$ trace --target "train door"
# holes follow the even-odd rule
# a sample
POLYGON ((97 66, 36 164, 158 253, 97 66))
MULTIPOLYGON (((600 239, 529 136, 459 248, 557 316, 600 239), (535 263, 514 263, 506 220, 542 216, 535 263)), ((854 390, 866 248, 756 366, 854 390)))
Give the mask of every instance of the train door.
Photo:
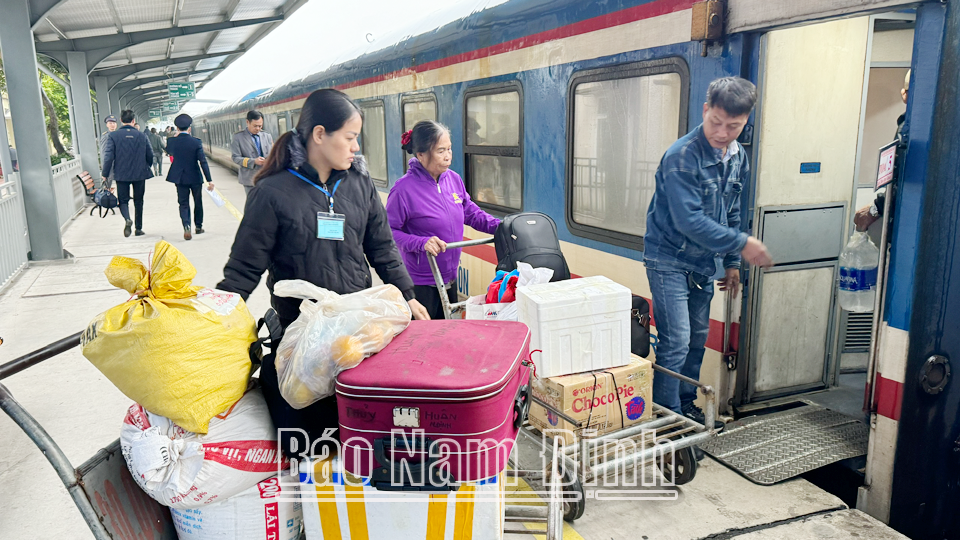
MULTIPOLYGON (((857 205, 859 178, 876 174, 876 136, 889 143, 897 129, 893 121, 885 131, 873 125, 864 142, 865 110, 873 90, 868 93, 877 17, 864 16, 772 31, 762 36, 759 60, 760 90, 757 119, 757 150, 754 156, 753 231, 768 247, 777 265, 766 270, 753 269, 748 281, 741 356, 744 360, 737 373, 735 402, 742 411, 778 399, 839 386, 841 370, 860 373, 843 412, 859 415, 866 375, 862 330, 866 326, 868 343, 871 314, 850 317, 837 306, 836 287, 839 271, 839 256, 853 228, 852 217, 857 205)), ((893 88, 876 89, 876 95, 900 92, 896 82, 893 88)), ((888 108, 871 120, 878 122, 896 108, 888 108)), ((869 199, 873 191, 865 187, 859 198, 869 199)), ((890 85, 887 72, 877 81, 890 85)), ((905 53, 909 62, 911 30, 905 53)))

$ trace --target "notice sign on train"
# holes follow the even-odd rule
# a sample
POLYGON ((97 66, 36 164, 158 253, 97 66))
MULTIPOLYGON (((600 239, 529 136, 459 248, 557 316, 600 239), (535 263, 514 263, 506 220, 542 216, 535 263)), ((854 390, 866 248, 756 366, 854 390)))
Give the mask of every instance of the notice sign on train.
POLYGON ((893 179, 897 145, 896 140, 885 146, 880 149, 879 155, 878 176, 877 174, 876 190, 890 183, 893 179))

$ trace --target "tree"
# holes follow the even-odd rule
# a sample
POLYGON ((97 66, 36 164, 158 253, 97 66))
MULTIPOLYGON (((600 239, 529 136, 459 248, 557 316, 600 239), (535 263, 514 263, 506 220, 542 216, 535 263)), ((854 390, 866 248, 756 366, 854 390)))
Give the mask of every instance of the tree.
MULTIPOLYGON (((69 106, 65 89, 55 80, 38 70, 41 84, 41 93, 48 136, 53 145, 57 155, 67 154, 64 142, 69 143, 72 139, 69 117, 69 106)), ((40 57, 39 62, 63 79, 66 75, 66 70, 56 62, 40 57)), ((0 92, 6 92, 6 82, 1 58, 0 61, 0 92)))
POLYGON ((48 134, 57 155, 67 153, 60 136, 70 137, 69 112, 65 90, 58 82, 45 74, 41 73, 41 96, 44 108, 48 134), (61 119, 66 120, 61 124, 61 119), (57 102, 55 105, 54 98, 57 102))

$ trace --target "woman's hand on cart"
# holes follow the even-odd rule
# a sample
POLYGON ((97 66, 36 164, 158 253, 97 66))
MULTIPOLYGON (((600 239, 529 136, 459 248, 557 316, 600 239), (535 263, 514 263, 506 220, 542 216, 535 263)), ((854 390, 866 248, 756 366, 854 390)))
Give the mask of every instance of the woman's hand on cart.
POLYGON ((438 237, 434 236, 427 241, 423 249, 435 257, 446 250, 447 246, 446 242, 442 241, 438 237))
POLYGON ((430 320, 430 317, 425 307, 421 304, 415 299, 412 299, 408 301, 414 320, 430 320))

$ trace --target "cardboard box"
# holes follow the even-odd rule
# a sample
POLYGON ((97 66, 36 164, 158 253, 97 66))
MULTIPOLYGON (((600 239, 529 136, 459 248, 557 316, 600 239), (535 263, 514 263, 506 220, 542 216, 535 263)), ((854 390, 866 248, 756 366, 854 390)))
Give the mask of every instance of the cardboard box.
MULTIPOLYGON (((577 438, 582 437, 585 429, 597 431, 594 435, 601 435, 632 426, 652 418, 652 390, 653 370, 649 361, 631 354, 631 363, 625 366, 571 375, 560 376, 541 380, 542 384, 535 384, 533 392, 536 397, 581 424, 578 428, 534 402, 528 416, 532 425, 541 431, 548 430, 565 430, 575 434, 577 438)), ((564 435, 564 443, 569 444, 575 441, 570 433, 564 435)))

